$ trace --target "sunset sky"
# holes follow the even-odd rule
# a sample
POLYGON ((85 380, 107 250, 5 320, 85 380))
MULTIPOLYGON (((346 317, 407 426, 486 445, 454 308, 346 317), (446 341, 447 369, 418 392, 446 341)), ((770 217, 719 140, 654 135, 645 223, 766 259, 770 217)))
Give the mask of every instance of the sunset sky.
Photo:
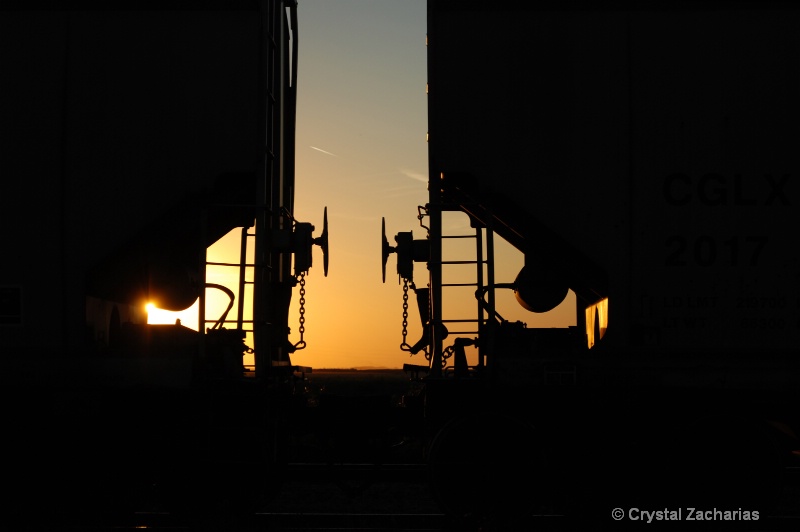
MULTIPOLYGON (((412 231, 416 240, 426 236, 417 219, 417 207, 427 202, 426 0, 300 0, 298 8, 299 45, 295 220, 315 224, 315 237, 321 234, 324 208, 328 211, 330 254, 329 276, 323 276, 321 248, 314 247, 314 266, 306 278, 305 333, 306 348, 292 355, 292 363, 319 368, 379 367, 400 368, 404 363, 427 364, 421 353, 413 357, 399 348, 402 338, 402 289, 396 274, 396 254, 388 258, 385 285, 381 278, 381 218, 385 216, 387 238, 392 246, 396 232, 412 231)), ((525 321, 530 326, 564 326, 575 324, 574 297, 571 292, 564 304, 549 313, 538 315, 522 310, 509 290, 498 294, 498 309, 505 319, 525 321)), ((497 282, 512 282, 523 263, 522 255, 497 238, 497 282)), ((454 289, 443 304, 445 318, 474 318, 476 304, 471 290, 454 289)), ((209 262, 237 262, 239 230, 209 248, 209 262)), ((447 234, 471 233, 466 216, 450 212, 443 222, 447 234)), ((209 321, 217 318, 224 310, 228 299, 221 291, 208 291, 209 321)), ((413 296, 409 300, 408 343, 413 344, 420 338, 419 316, 413 296)), ((209 269, 208 281, 236 288, 235 270, 209 269)), ((290 313, 291 342, 298 341, 298 294, 295 290, 290 313)), ((445 248, 445 259, 472 259, 468 249, 445 248)), ((416 263, 414 279, 419 287, 428 284, 425 265, 416 263)), ((197 327, 196 307, 181 313, 183 325, 197 327)), ((150 314, 150 322, 175 322, 175 315, 155 311, 150 314)), ((228 318, 235 317, 235 306, 228 318)))

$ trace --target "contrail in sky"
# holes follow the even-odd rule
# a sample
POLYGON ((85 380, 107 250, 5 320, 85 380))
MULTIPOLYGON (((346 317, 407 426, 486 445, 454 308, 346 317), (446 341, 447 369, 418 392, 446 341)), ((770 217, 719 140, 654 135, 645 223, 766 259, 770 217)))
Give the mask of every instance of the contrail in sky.
POLYGON ((313 146, 308 146, 311 148, 318 151, 335 157, 339 157, 339 156, 330 152, 313 146))
POLYGON ((408 169, 400 168, 399 171, 406 176, 412 179, 423 182, 427 183, 428 177, 424 174, 408 169))

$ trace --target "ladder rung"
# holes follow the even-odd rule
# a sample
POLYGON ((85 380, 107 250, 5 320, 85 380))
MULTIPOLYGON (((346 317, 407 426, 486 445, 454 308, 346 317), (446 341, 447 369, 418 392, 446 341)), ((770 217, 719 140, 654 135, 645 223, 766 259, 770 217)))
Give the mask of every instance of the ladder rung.
POLYGON ((489 261, 480 260, 482 261, 476 261, 472 260, 474 261, 441 261, 440 264, 477 264, 486 263, 489 261))
POLYGON ((445 320, 441 320, 442 322, 451 323, 472 323, 480 321, 481 320, 475 319, 449 319, 445 320))
POLYGON ((467 286, 478 286, 478 283, 444 283, 440 286, 445 287, 457 287, 462 286, 460 287, 467 286))
POLYGON ((220 266, 242 267, 241 266, 250 267, 254 267, 257 265, 253 263, 246 263, 243 265, 239 263, 214 262, 208 262, 205 264, 209 265, 220 266))
POLYGON ((442 235, 442 237, 440 238, 447 239, 451 239, 472 238, 477 238, 477 236, 473 234, 474 235, 442 235))
POLYGON ((250 263, 246 263, 243 265, 239 263, 232 263, 210 262, 206 262, 206 265, 217 266, 239 267, 244 266, 250 268, 260 267, 272 270, 272 266, 268 265, 263 265, 259 266, 258 264, 250 263))
MULTIPOLYGON (((238 323, 239 320, 233 319, 229 319, 231 320, 225 320, 221 322, 223 323, 238 323)), ((206 319, 206 323, 210 323, 212 322, 216 323, 220 320, 206 319)), ((253 323, 253 320, 241 320, 243 324, 244 323, 253 323)), ((247 331, 251 331, 249 328, 247 331)))

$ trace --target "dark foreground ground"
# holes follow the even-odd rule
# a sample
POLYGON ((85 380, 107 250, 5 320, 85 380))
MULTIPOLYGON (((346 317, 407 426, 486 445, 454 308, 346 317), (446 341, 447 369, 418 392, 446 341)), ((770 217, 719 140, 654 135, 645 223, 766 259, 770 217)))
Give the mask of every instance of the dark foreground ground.
MULTIPOLYGON (((364 371, 317 371, 308 376, 307 389, 310 408, 291 428, 290 464, 286 480, 269 500, 264 500, 252 514, 205 519, 188 519, 171 514, 154 504, 143 503, 135 514, 109 526, 97 526, 90 517, 81 525, 43 529, 37 525, 36 515, 31 515, 28 522, 0 528, 4 530, 114 530, 119 531, 148 530, 205 530, 211 532, 368 531, 468 531, 472 532, 546 530, 745 530, 766 532, 800 530, 800 483, 787 487, 774 512, 742 527, 742 522, 730 523, 646 521, 639 513, 637 522, 631 520, 628 507, 622 520, 616 521, 611 515, 612 508, 580 522, 571 521, 557 513, 531 507, 524 522, 454 521, 445 517, 429 484, 422 439, 413 431, 407 430, 397 418, 385 419, 385 413, 398 408, 403 396, 413 385, 401 370, 364 371)), ((479 508, 485 494, 475 493, 469 502, 479 508)), ((507 483, 524 483, 509 470, 507 483)), ((87 501, 87 508, 76 508, 76 513, 91 512, 91 501, 87 501)))
MULTIPOLYGON (((236 519, 224 519, 190 523, 165 513, 144 510, 132 520, 109 527, 100 527, 93 525, 64 527, 53 530, 99 532, 107 530, 131 532, 136 530, 234 532, 319 532, 348 531, 369 532, 390 531, 467 532, 510 531, 633 530, 728 531, 747 530, 751 532, 786 532, 800 530, 800 513, 798 509, 799 489, 787 491, 780 511, 746 527, 726 523, 644 522, 614 521, 610 514, 577 523, 558 515, 535 515, 525 522, 504 526, 458 523, 445 518, 433 502, 430 492, 424 481, 406 480, 375 481, 366 486, 342 481, 309 480, 299 476, 286 483, 277 496, 252 515, 236 519)), ((41 530, 35 526, 30 528, 3 528, 7 530, 41 530)))

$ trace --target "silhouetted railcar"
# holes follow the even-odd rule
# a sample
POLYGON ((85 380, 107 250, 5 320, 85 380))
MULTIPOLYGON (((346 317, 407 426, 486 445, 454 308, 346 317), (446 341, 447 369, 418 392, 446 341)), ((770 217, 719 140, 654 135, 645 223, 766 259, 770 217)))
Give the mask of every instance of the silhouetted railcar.
POLYGON ((775 500, 798 457, 800 378, 797 338, 800 315, 797 232, 800 192, 798 177, 800 38, 796 30, 800 14, 795 4, 770 2, 516 3, 428 0, 429 203, 419 210, 426 239, 399 232, 392 247, 383 233, 384 276, 388 255, 397 253, 397 273, 417 292, 425 334, 409 351, 425 351, 431 368, 425 386, 431 477, 442 506, 455 515, 486 518, 557 509, 610 521, 613 507, 710 507, 765 511, 775 500), (441 218, 448 210, 466 213, 477 238, 475 335, 447 334, 458 326, 443 313, 453 282, 441 251, 449 236, 441 218), (522 306, 533 312, 549 312, 574 291, 577 327, 537 329, 501 318, 493 297, 498 290, 512 290, 522 306), (524 266, 515 279, 495 279, 493 245, 496 234, 524 253, 524 266), (428 288, 413 284, 414 262, 428 263, 428 288), (470 345, 478 349, 471 362, 467 353, 470 345))
POLYGON ((280 424, 293 382, 286 318, 292 291, 309 267, 313 242, 327 247, 326 233, 313 240, 313 226, 294 221, 294 119, 297 61, 296 1, 130 3, 99 6, 68 2, 50 6, 3 3, 0 15, 2 94, 0 101, 3 191, 0 195, 3 258, 0 262, 0 366, 4 419, 3 483, 9 510, 35 521, 48 513, 58 519, 104 515, 106 509, 218 510, 250 500, 273 487, 281 465, 280 424), (206 248, 235 228, 241 228, 243 250, 250 239, 255 250, 230 266, 240 273, 239 287, 219 287, 206 281, 206 248), (184 310, 200 299, 199 332, 180 325, 148 325, 145 303, 169 310, 184 310), (221 288, 240 304, 237 320, 205 314, 205 288, 221 288), (244 354, 253 353, 254 365, 244 367, 244 354))

